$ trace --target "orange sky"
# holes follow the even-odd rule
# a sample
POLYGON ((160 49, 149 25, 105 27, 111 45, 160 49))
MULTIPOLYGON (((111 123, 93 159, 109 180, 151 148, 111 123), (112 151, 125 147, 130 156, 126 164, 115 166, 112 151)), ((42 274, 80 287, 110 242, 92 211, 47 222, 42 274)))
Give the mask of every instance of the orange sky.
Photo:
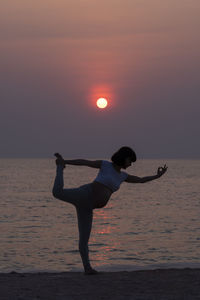
POLYGON ((1 156, 9 155, 48 156, 49 147, 53 149, 54 145, 52 141, 55 137, 60 148, 65 149, 66 144, 57 137, 56 131, 70 127, 72 130, 68 135, 70 155, 80 155, 75 149, 82 147, 83 138, 73 140, 75 135, 85 136, 88 146, 83 149, 84 155, 105 156, 106 150, 104 144, 111 150, 125 143, 137 147, 143 156, 178 156, 183 148, 188 149, 180 156, 198 157, 200 144, 196 141, 198 122, 197 118, 199 89, 198 79, 200 74, 199 57, 200 47, 199 30, 200 20, 199 15, 200 1, 171 0, 167 1, 154 0, 106 1, 78 1, 72 0, 64 1, 21 1, 1 0, 0 21, 0 53, 2 96, 1 124, 4 129, 2 133, 4 144, 1 156), (107 96, 110 101, 110 105, 104 115, 95 109, 94 101, 96 100, 94 95, 107 96), (95 139, 96 148, 90 148, 90 142, 95 139), (25 146, 23 141, 29 139, 30 146, 25 146), (37 143, 41 144, 41 151, 34 147, 37 143), (7 116, 11 116, 12 120, 8 123, 7 116), (175 142, 173 149, 167 147, 175 142), (19 140, 22 146, 15 147, 19 140), (157 151, 159 144, 164 145, 157 151), (149 129, 151 133, 151 138, 147 133, 149 129), (101 130, 103 125, 104 138, 101 130), (10 135, 17 138, 9 139, 10 135), (91 128, 96 132, 95 137, 91 128), (163 142, 158 144, 158 139, 163 142))

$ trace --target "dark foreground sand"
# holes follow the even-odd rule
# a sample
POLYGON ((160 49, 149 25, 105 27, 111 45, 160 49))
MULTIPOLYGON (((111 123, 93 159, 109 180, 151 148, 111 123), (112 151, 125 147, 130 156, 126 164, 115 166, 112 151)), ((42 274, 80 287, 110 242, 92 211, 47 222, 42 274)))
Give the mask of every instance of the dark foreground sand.
POLYGON ((0 274, 0 299, 13 300, 45 299, 49 300, 72 299, 90 300, 105 299, 113 299, 117 300, 126 299, 156 299, 160 300, 165 299, 178 299, 183 300, 200 299, 200 269, 167 269, 163 270, 122 272, 101 272, 97 275, 87 276, 82 273, 75 272, 55 273, 37 273, 33 274, 27 273, 22 274, 18 273, 0 274))

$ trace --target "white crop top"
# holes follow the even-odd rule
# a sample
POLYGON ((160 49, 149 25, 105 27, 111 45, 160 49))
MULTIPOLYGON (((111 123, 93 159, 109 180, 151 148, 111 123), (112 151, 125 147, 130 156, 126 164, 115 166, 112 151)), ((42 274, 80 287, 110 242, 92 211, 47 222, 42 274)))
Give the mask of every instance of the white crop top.
POLYGON ((116 171, 111 162, 103 160, 102 161, 101 167, 97 176, 94 181, 96 181, 103 184, 109 188, 114 192, 118 190, 122 182, 125 181, 128 176, 129 175, 125 172, 123 172, 121 171, 120 173, 116 171))

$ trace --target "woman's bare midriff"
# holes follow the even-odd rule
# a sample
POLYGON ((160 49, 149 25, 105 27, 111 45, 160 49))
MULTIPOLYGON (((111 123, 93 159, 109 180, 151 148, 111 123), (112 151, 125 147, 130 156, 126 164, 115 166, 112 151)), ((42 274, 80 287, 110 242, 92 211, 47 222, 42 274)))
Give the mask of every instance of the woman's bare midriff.
POLYGON ((92 181, 92 186, 93 198, 92 196, 93 202, 93 208, 101 208, 105 206, 109 200, 112 194, 112 190, 110 189, 104 185, 96 181, 94 181, 93 183, 92 181))

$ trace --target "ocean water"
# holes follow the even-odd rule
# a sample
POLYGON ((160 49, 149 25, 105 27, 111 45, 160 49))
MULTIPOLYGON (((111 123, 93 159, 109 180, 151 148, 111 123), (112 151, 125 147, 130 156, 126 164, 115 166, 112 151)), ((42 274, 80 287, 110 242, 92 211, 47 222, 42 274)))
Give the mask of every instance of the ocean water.
MULTIPOLYGON (((108 271, 146 269, 162 267, 200 267, 200 160, 138 160, 133 166, 127 169, 127 173, 139 176, 146 176, 155 174, 158 166, 168 163, 168 171, 163 177, 157 180, 143 184, 137 184, 123 183, 119 191, 113 194, 108 204, 105 208, 94 210, 93 226, 89 244, 91 264, 98 269, 108 271)), ((0 159, 0 272, 29 272, 46 271, 50 272, 73 271, 82 271, 82 265, 78 250, 78 230, 75 210, 73 206, 53 198, 51 192, 55 174, 55 164, 53 159, 0 159)), ((65 181, 65 187, 76 187, 92 181, 99 170, 81 166, 67 166, 64 173, 65 181)))

